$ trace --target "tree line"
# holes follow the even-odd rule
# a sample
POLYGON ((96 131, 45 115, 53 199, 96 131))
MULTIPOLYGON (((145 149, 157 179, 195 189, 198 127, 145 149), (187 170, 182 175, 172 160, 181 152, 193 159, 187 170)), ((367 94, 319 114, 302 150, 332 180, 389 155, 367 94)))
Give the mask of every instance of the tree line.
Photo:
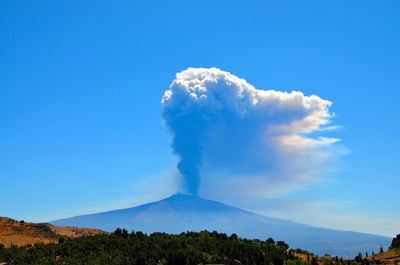
MULTIPOLYGON (((47 244, 42 243, 17 247, 13 246, 6 248, 0 244, 0 263, 4 262, 8 265, 30 264, 35 265, 56 265, 60 264, 81 265, 96 265, 100 264, 117 265, 186 265, 227 264, 231 261, 240 261, 240 264, 253 265, 317 265, 322 263, 326 265, 345 265, 370 264, 371 262, 362 257, 361 253, 353 260, 343 260, 342 258, 326 256, 318 258, 311 253, 300 249, 289 249, 289 245, 283 241, 276 241, 271 238, 263 240, 239 238, 236 234, 229 235, 222 233, 205 231, 197 232, 187 232, 179 234, 153 233, 149 235, 141 232, 129 232, 125 229, 118 229, 112 233, 75 238, 60 237, 58 244, 53 243, 47 244), (303 258, 298 258, 301 253, 303 258)), ((400 247, 400 234, 393 240, 392 247, 400 247)))
POLYGON ((141 232, 129 232, 124 229, 118 229, 111 234, 72 238, 60 238, 59 243, 26 245, 21 247, 13 246, 6 248, 0 245, 0 261, 5 262, 9 265, 16 264, 66 264, 93 265, 98 264, 123 265, 149 265, 158 264, 179 265, 227 263, 231 260, 237 260, 244 264, 271 264, 280 265, 287 264, 287 260, 295 260, 295 257, 290 256, 288 251, 289 245, 282 241, 275 241, 271 238, 264 241, 258 240, 251 240, 240 238, 235 234, 229 236, 223 233, 203 231, 199 232, 188 232, 177 235, 162 233, 153 233, 149 235, 141 232))

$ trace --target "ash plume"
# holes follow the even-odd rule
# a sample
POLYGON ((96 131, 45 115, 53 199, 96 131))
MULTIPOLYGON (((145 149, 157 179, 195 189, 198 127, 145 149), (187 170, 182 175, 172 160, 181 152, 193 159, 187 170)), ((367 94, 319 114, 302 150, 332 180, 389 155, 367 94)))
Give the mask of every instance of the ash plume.
POLYGON ((189 68, 177 74, 170 86, 164 93, 162 100, 163 109, 162 116, 172 135, 172 149, 179 159, 177 166, 182 176, 184 191, 193 194, 198 194, 200 186, 224 188, 222 182, 231 181, 244 190, 250 184, 260 190, 267 188, 266 183, 273 181, 304 179, 311 177, 313 169, 324 163, 326 157, 330 155, 328 147, 339 139, 311 136, 316 132, 323 132, 323 126, 329 124, 332 114, 328 111, 332 103, 315 95, 306 96, 300 91, 285 92, 257 89, 243 79, 217 68, 189 68))

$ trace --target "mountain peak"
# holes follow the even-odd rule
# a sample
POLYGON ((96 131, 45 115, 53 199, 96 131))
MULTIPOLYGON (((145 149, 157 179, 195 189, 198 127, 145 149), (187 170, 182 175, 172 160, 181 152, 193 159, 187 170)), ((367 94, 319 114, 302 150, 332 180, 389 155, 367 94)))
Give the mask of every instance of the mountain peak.
POLYGON ((191 194, 176 193, 164 199, 135 207, 88 215, 74 217, 55 221, 51 224, 66 226, 87 227, 93 227, 108 231, 114 231, 117 227, 129 230, 140 231, 148 233, 156 232, 177 233, 188 231, 214 230, 228 234, 235 234, 247 238, 257 238, 263 240, 269 237, 287 242, 293 248, 307 249, 319 255, 327 253, 340 256, 354 256, 359 253, 376 251, 382 245, 387 247, 390 243, 390 238, 380 236, 322 228, 264 216, 253 213, 215 201, 207 199, 191 194))
MULTIPOLYGON (((192 194, 177 193, 159 201, 148 204, 141 206, 147 208, 147 211, 156 210, 171 210, 176 214, 180 214, 182 219, 188 214, 198 213, 204 216, 208 214, 212 214, 216 215, 221 213, 225 213, 234 211, 239 212, 246 212, 246 211, 215 201, 203 198, 192 194)), ((136 207, 132 208, 135 209, 136 207)))
POLYGON ((179 200, 196 199, 204 199, 198 196, 199 195, 194 195, 189 193, 176 193, 162 200, 179 200))

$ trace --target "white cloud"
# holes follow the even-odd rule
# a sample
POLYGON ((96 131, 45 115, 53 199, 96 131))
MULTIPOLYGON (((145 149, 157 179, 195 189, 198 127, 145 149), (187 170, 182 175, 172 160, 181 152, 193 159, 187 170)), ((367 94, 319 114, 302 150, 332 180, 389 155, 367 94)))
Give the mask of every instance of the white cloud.
POLYGON ((300 91, 285 92, 257 89, 243 79, 216 68, 190 68, 177 74, 176 78, 165 92, 162 99, 164 120, 172 135, 172 149, 180 160, 178 166, 187 192, 196 194, 199 190, 203 195, 211 195, 216 192, 229 194, 232 190, 239 191, 244 194, 249 193, 266 194, 271 192, 270 187, 277 183, 284 183, 289 186, 298 186, 300 182, 308 181, 324 171, 325 164, 338 155, 331 147, 341 139, 311 135, 336 127, 328 126, 333 115, 328 111, 332 103, 315 95, 306 96, 300 91))

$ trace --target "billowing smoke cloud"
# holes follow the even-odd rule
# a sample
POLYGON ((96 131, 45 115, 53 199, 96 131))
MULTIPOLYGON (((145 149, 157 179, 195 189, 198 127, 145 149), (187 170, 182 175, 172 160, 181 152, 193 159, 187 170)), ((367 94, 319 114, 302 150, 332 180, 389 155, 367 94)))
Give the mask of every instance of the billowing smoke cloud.
POLYGON ((183 178, 183 185, 186 192, 197 194, 201 184, 226 186, 227 179, 246 190, 246 182, 259 190, 267 188, 265 184, 274 181, 308 179, 330 155, 327 147, 338 140, 334 138, 316 137, 314 133, 323 131, 323 126, 328 124, 332 116, 328 109, 332 103, 314 95, 305 97, 302 92, 294 91, 289 93, 270 90, 258 90, 244 80, 228 72, 215 68, 190 68, 177 74, 176 78, 165 92, 162 99, 164 121, 172 134, 172 149, 179 159, 178 168, 183 178))

